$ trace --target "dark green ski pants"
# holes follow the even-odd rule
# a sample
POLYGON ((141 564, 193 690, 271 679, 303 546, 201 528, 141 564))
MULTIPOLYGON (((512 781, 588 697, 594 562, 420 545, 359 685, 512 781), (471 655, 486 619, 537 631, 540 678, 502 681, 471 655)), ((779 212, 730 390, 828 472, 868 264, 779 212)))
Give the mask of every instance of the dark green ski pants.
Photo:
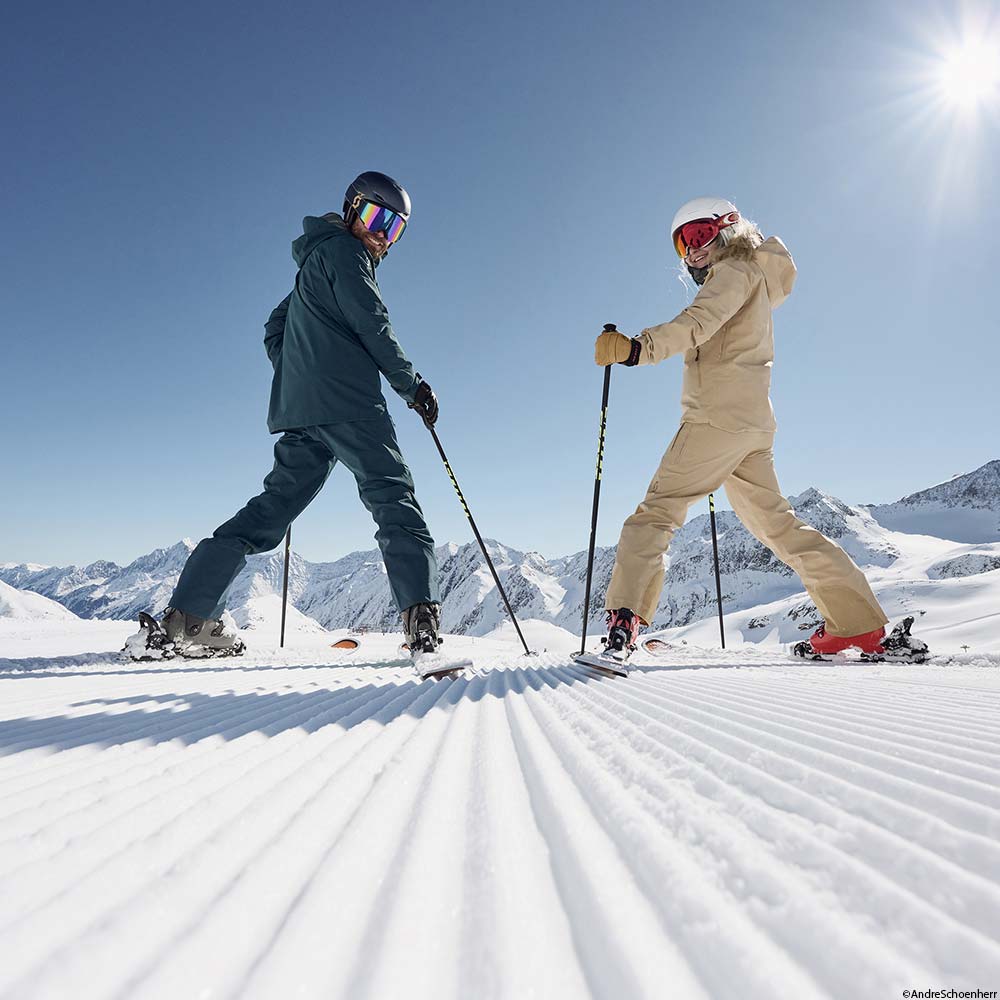
POLYGON ((264 492, 249 501, 241 511, 196 546, 183 569, 170 602, 172 607, 203 618, 218 618, 225 606, 226 593, 246 562, 246 555, 270 551, 280 544, 290 523, 312 502, 338 461, 342 462, 356 477, 360 498, 378 526, 375 537, 381 550, 393 597, 400 611, 418 603, 439 601, 435 547, 414 492, 414 483, 398 447, 393 423, 387 413, 376 418, 286 431, 275 444, 273 469, 264 481, 264 492))

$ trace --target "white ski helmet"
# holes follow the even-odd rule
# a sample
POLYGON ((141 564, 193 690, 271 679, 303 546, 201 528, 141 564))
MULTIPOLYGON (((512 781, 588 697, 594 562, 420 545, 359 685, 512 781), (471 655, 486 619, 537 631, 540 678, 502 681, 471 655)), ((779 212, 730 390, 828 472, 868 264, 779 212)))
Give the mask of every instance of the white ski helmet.
POLYGON ((673 219, 670 232, 671 240, 676 248, 676 239, 678 230, 687 223, 704 219, 718 220, 720 229, 734 224, 739 221, 740 217, 737 207, 727 200, 713 197, 702 197, 688 201, 678 209, 673 219))

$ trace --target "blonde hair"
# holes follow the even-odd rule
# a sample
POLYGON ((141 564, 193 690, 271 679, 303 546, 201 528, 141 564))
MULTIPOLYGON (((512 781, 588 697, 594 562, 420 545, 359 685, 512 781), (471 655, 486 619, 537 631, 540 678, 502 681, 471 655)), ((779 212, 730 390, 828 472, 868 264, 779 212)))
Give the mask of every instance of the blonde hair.
POLYGON ((720 236, 722 248, 741 238, 748 240, 754 249, 762 244, 763 236, 755 221, 741 217, 737 223, 720 231, 720 236))
MULTIPOLYGON (((717 241, 711 248, 711 254, 706 265, 711 267, 730 246, 741 244, 746 248, 748 257, 752 256, 752 252, 765 241, 762 234, 755 221, 741 217, 738 222, 720 231, 717 241)), ((700 288, 690 274, 684 258, 679 260, 677 276, 687 293, 696 292, 700 288)))

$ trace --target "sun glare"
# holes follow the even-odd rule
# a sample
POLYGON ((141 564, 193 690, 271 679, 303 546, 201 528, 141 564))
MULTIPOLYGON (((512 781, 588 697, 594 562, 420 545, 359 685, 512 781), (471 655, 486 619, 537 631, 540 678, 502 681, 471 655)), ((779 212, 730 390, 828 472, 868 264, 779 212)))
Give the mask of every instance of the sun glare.
POLYGON ((1000 45, 980 40, 968 40, 943 54, 937 67, 937 85, 943 98, 955 109, 966 112, 972 112, 986 105, 996 103, 1000 97, 1000 45))

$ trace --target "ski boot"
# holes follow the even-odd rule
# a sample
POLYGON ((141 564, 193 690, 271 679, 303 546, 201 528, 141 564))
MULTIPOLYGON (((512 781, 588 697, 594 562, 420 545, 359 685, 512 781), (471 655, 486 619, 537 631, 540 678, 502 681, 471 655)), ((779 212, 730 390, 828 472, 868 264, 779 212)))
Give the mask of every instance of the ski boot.
POLYGON ((234 630, 228 629, 222 620, 205 619, 168 607, 164 612, 161 623, 147 613, 139 613, 140 632, 128 640, 124 651, 136 660, 169 659, 177 655, 187 658, 196 658, 243 655, 246 646, 236 635, 234 630))
POLYGON ((402 615, 407 645, 411 653, 435 653, 441 641, 439 636, 440 620, 440 605, 433 603, 420 603, 412 606, 403 611, 402 615))
POLYGON ((622 677, 628 676, 627 660, 635 649, 642 620, 629 609, 607 610, 608 634, 600 639, 605 648, 600 652, 591 653, 584 650, 573 656, 574 661, 606 673, 622 677))
POLYGON ((179 655, 192 658, 205 657, 242 655, 245 650, 245 646, 232 629, 228 629, 222 620, 205 619, 169 607, 164 613, 162 626, 179 655))
POLYGON ((873 657, 879 655, 883 652, 882 642, 885 637, 885 629, 881 627, 866 633, 848 637, 833 636, 825 632, 825 624, 819 627, 809 640, 796 643, 792 650, 795 656, 814 659, 825 659, 852 648, 858 648, 862 653, 873 657))
POLYGON ((631 609, 624 608, 615 610, 607 610, 608 635, 601 639, 605 646, 605 653, 623 661, 628 659, 637 647, 638 636, 642 621, 631 609))
POLYGON ((466 663, 459 664, 441 656, 439 648, 443 641, 439 634, 440 622, 440 605, 433 603, 420 603, 404 610, 402 615, 406 638, 403 647, 411 656, 415 670, 422 679, 431 678, 458 677, 466 663))
POLYGON ((888 637, 882 643, 883 649, 882 653, 876 656, 867 656, 863 654, 862 659, 885 660, 900 662, 923 663, 930 654, 926 643, 910 634, 910 629, 914 621, 913 617, 907 617, 894 627, 888 637))

